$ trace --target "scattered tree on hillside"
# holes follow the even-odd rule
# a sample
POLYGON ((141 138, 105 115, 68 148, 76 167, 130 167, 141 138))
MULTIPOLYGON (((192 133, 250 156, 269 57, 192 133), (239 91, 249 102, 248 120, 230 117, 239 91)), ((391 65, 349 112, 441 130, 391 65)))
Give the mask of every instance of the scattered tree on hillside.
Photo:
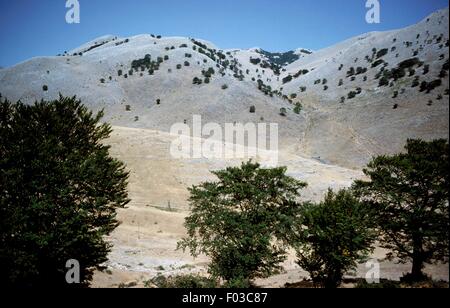
POLYGON ((297 225, 293 233, 295 238, 288 242, 295 243, 297 254, 297 264, 309 273, 314 283, 326 288, 337 288, 341 283, 345 274, 351 270, 355 270, 358 263, 365 262, 372 251, 376 235, 372 228, 372 217, 369 207, 359 201, 350 190, 342 190, 336 193, 329 189, 322 203, 316 204, 307 203, 303 205, 300 216, 296 221, 297 225))
POLYGON ((188 249, 194 257, 203 254, 207 255, 211 260, 207 270, 214 277, 223 279, 229 287, 249 287, 253 278, 266 277, 281 270, 281 263, 286 259, 286 247, 280 239, 284 238, 296 216, 297 206, 294 201, 299 195, 299 190, 304 188, 306 184, 286 175, 286 168, 263 169, 258 163, 249 162, 243 163, 240 167, 230 168, 212 173, 219 179, 214 182, 203 183, 190 189, 191 214, 186 219, 185 225, 189 236, 179 242, 178 248, 188 249))
POLYGON ((412 261, 412 272, 406 277, 416 282, 426 277, 423 272, 424 264, 436 261, 448 262, 449 248, 449 176, 448 172, 449 164, 449 145, 447 140, 438 140, 427 142, 420 140, 408 140, 405 153, 389 156, 380 156, 373 159, 364 170, 365 175, 370 179, 366 181, 356 181, 355 188, 364 199, 368 203, 373 207, 377 225, 381 231, 382 246, 392 251, 388 257, 398 257, 401 262, 412 261))

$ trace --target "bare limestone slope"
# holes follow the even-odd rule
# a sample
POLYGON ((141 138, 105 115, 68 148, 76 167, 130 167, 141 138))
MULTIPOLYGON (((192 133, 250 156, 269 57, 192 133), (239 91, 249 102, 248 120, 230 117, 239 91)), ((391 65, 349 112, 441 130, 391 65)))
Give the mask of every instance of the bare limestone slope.
POLYGON ((21 100, 30 104, 36 100, 56 98, 59 93, 78 96, 93 110, 106 109, 106 121, 121 126, 168 131, 174 123, 191 123, 193 114, 202 115, 204 121, 222 123, 272 122, 280 124, 281 146, 289 148, 297 153, 328 163, 354 168, 362 167, 373 155, 400 151, 407 138, 429 138, 448 137, 448 9, 433 14, 419 23, 408 28, 386 32, 368 33, 348 40, 328 48, 314 52, 304 49, 283 53, 270 53, 257 48, 246 50, 221 50, 210 42, 180 37, 163 38, 152 35, 141 35, 125 38, 108 35, 89 42, 60 56, 35 58, 12 67, 0 70, 0 93, 11 100, 21 100), (279 115, 282 108, 286 109, 286 116, 279 115), (252 106, 256 112, 249 113, 252 106), (303 109, 295 108, 300 103, 303 109))

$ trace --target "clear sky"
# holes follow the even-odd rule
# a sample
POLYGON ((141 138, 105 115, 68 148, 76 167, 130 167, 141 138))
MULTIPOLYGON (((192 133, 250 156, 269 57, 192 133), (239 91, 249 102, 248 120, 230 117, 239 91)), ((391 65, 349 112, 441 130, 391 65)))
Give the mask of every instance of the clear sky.
POLYGON ((166 36, 185 36, 205 39, 213 42, 222 49, 259 47, 271 51, 286 51, 301 47, 317 50, 356 35, 371 31, 389 30, 403 27, 416 23, 434 11, 448 6, 448 0, 379 0, 381 4, 381 24, 367 24, 365 20, 366 9, 364 0, 174 0, 79 0, 81 11, 81 24, 67 24, 65 20, 66 11, 65 0, 0 0, 0 66, 9 66, 35 56, 55 55, 78 46, 97 37, 107 34, 122 36, 129 36, 146 33, 160 34, 166 36))

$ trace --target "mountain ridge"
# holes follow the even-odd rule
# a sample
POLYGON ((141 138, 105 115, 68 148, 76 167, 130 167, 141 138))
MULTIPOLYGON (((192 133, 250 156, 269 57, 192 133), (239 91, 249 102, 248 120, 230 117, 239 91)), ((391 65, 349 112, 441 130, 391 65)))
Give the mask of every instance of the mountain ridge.
POLYGON ((210 41, 181 37, 164 37, 148 34, 138 35, 126 38, 110 35, 99 37, 59 56, 34 58, 0 71, 0 93, 12 101, 20 100, 28 104, 41 99, 55 99, 60 94, 77 96, 94 111, 105 109, 105 120, 114 125, 168 131, 173 123, 190 123, 194 114, 202 115, 205 122, 228 123, 267 122, 280 124, 280 146, 292 148, 303 155, 316 158, 328 163, 354 168, 360 168, 374 155, 401 151, 407 138, 448 138, 448 8, 434 13, 417 24, 398 30, 363 34, 317 51, 302 49, 278 53, 265 51, 259 48, 221 50, 210 41), (411 66, 403 69, 404 62, 411 66))

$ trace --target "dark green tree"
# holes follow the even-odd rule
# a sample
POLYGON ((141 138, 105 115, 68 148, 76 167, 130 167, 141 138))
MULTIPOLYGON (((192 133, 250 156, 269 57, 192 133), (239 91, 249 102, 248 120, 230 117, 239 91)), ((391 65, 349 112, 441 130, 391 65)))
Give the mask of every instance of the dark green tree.
POLYGON ((235 286, 248 287, 252 279, 260 277, 267 277, 281 269, 279 264, 286 259, 286 247, 280 239, 284 238, 295 218, 298 207, 293 201, 299 196, 299 190, 304 188, 306 184, 286 175, 286 168, 263 169, 259 164, 250 161, 240 166, 212 173, 217 176, 218 181, 205 183, 191 188, 190 193, 191 214, 186 220, 185 225, 189 235, 179 243, 179 248, 184 250, 189 249, 192 255, 196 257, 200 254, 205 254, 210 257, 209 272, 213 277, 221 278, 225 280, 229 286, 235 286))
POLYGON ((396 256, 404 263, 412 260, 412 272, 406 278, 416 282, 426 277, 423 273, 424 264, 436 261, 448 262, 449 228, 449 206, 448 202, 449 192, 449 176, 448 172, 449 164, 449 145, 447 140, 438 140, 427 142, 420 140, 408 140, 405 153, 389 156, 380 156, 373 159, 364 171, 370 181, 356 181, 355 187, 368 203, 374 207, 376 215, 376 220, 381 232, 383 246, 392 251, 388 257, 392 258, 396 256))
POLYGON ((323 202, 317 204, 305 203, 293 234, 294 238, 288 242, 296 243, 297 261, 298 265, 309 273, 314 283, 326 288, 336 288, 341 284, 344 274, 355 269, 358 263, 365 261, 372 250, 372 245, 376 238, 376 234, 371 228, 371 215, 368 207, 357 199, 350 190, 342 190, 336 193, 329 189, 323 202))
POLYGON ((0 285, 26 287, 66 287, 66 261, 76 259, 80 264, 80 286, 88 286, 94 269, 107 260, 111 245, 104 240, 104 236, 110 234, 118 225, 116 218, 116 209, 124 207, 128 203, 126 187, 128 175, 122 163, 110 157, 109 147, 101 143, 111 134, 111 126, 100 123, 103 112, 94 115, 75 98, 60 97, 59 100, 48 102, 42 101, 31 106, 20 103, 13 104, 4 100, 0 101, 0 261, 0 285))

